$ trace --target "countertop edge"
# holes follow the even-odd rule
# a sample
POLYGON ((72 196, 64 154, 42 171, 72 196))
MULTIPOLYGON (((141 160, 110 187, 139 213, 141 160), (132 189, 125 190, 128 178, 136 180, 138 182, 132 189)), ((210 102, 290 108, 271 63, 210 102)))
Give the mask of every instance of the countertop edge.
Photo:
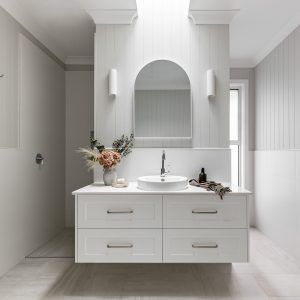
MULTIPOLYGON (((131 182, 129 187, 123 188, 119 188, 107 187, 100 185, 96 185, 92 184, 81 188, 72 192, 72 195, 120 195, 124 194, 129 195, 137 195, 135 194, 142 195, 205 195, 216 194, 212 191, 206 191, 205 189, 189 185, 187 189, 178 191, 148 191, 142 190, 137 188, 135 182, 131 182), (100 190, 104 188, 106 190, 100 190), (97 191, 94 190, 97 189, 97 191)), ((235 187, 236 188, 231 187, 232 191, 225 194, 236 195, 250 195, 253 193, 243 188, 235 187)))

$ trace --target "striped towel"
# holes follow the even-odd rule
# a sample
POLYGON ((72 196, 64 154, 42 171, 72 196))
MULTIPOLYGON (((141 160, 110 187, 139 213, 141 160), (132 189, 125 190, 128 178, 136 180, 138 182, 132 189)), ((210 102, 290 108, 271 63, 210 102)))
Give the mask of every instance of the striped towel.
POLYGON ((190 181, 189 179, 189 184, 193 186, 197 186, 205 189, 208 191, 213 191, 220 196, 220 197, 223 201, 223 196, 224 196, 226 192, 231 192, 231 189, 228 187, 224 187, 221 183, 217 183, 213 181, 202 182, 200 183, 195 179, 191 179, 190 181))

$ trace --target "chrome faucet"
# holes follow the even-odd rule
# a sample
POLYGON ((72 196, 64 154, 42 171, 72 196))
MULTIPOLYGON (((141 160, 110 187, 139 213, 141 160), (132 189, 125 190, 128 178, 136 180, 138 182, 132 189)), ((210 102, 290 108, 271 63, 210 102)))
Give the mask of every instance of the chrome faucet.
POLYGON ((165 169, 164 164, 166 159, 165 150, 163 150, 162 155, 162 160, 161 173, 161 177, 164 177, 166 174, 167 173, 165 169))

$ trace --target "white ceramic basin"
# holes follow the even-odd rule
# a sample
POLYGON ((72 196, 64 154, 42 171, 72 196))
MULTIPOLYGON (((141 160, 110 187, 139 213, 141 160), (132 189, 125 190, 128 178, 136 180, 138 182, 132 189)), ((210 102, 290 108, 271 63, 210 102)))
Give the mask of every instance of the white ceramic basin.
POLYGON ((139 177, 137 181, 138 187, 139 188, 143 190, 152 191, 176 191, 186 189, 188 185, 188 180, 186 177, 180 176, 176 176, 168 175, 164 177, 158 176, 160 175, 156 175, 154 176, 145 176, 139 177))

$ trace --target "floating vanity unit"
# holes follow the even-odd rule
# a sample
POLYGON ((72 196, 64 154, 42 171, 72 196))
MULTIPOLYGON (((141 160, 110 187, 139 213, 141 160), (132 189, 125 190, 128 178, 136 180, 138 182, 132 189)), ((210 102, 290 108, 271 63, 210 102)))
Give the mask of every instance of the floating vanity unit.
POLYGON ((222 201, 217 194, 191 185, 181 191, 147 191, 139 189, 134 181, 126 188, 120 189, 99 185, 90 185, 73 192, 75 196, 76 239, 75 246, 75 262, 80 263, 217 263, 247 262, 249 255, 248 246, 249 224, 249 192, 240 188, 233 189, 232 193, 227 193, 222 201))

